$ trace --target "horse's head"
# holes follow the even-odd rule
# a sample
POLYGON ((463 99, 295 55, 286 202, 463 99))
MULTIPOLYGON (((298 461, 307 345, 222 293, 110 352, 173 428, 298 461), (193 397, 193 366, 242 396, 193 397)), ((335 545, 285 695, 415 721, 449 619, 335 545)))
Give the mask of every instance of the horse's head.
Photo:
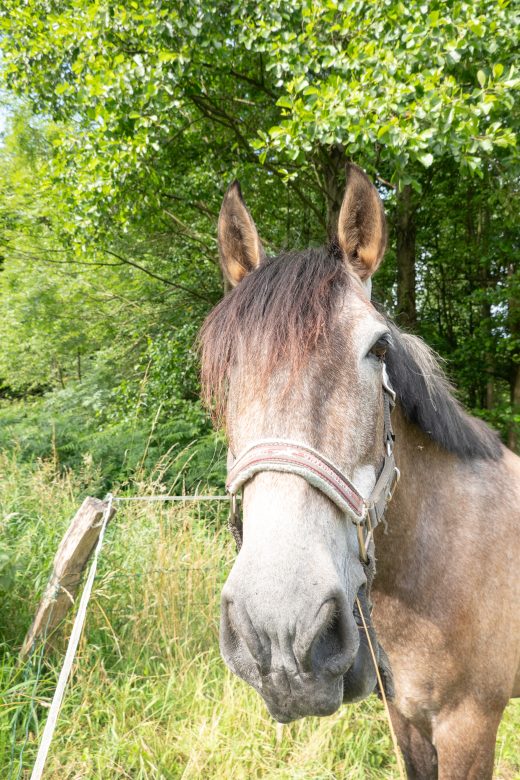
MULTIPOLYGON (((203 380, 208 394, 224 411, 231 454, 236 455, 248 447, 266 439, 299 442, 318 451, 340 468, 366 498, 371 493, 383 461, 384 406, 382 372, 389 325, 370 303, 369 280, 381 261, 386 241, 385 217, 377 190, 359 168, 350 165, 347 186, 339 218, 337 241, 330 247, 266 258, 253 222, 235 182, 226 193, 219 220, 219 248, 224 272, 233 289, 209 316, 203 330, 203 380)), ((299 474, 264 470, 248 479, 243 496, 243 545, 222 592, 221 653, 231 669, 260 692, 274 717, 283 722, 307 715, 328 715, 343 702, 369 695, 376 681, 368 652, 362 652, 363 638, 355 619, 355 601, 366 583, 355 524, 328 497, 299 474)))

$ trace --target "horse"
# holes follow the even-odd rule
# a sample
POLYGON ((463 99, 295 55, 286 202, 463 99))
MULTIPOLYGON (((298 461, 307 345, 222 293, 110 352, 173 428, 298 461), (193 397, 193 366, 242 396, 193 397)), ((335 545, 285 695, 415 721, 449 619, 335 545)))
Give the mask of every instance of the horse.
POLYGON ((402 332, 370 299, 371 278, 384 258, 387 232, 383 203, 375 186, 361 169, 350 163, 335 239, 329 246, 267 257, 237 181, 225 193, 218 224, 219 255, 229 291, 208 316, 201 331, 202 393, 228 435, 232 494, 243 490, 242 511, 241 547, 221 593, 220 648, 227 666, 260 693, 273 717, 282 723, 310 715, 328 716, 342 705, 378 691, 373 662, 366 651, 367 633, 376 640, 378 664, 385 670, 391 717, 409 778, 472 779, 492 778, 497 727, 509 697, 520 695, 520 591, 517 562, 520 545, 520 461, 484 422, 469 415, 457 400, 434 352, 418 337, 402 332), (361 626, 359 604, 368 625, 361 626))

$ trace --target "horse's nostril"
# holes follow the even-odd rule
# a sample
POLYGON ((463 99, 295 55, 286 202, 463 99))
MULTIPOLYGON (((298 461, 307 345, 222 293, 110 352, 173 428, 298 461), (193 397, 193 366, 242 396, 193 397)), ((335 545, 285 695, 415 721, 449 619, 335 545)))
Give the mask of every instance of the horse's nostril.
POLYGON ((240 674, 236 667, 237 662, 244 662, 245 656, 256 665, 259 673, 263 675, 268 673, 271 661, 269 648, 264 647, 246 611, 238 607, 235 602, 223 596, 221 606, 220 644, 223 657, 236 674, 240 674))
MULTIPOLYGON (((320 611, 319 618, 318 630, 310 648, 310 660, 313 671, 317 673, 327 671, 334 675, 342 675, 351 664, 355 652, 354 643, 349 635, 346 615, 342 599, 333 598, 325 602, 320 611)), ((358 641, 356 635, 354 641, 358 641)))

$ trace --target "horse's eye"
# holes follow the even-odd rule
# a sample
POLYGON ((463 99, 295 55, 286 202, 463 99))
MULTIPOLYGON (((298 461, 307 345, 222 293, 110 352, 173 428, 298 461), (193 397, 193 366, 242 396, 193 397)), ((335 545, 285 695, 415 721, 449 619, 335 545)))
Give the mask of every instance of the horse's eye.
POLYGON ((389 338, 386 334, 377 340, 370 349, 369 354, 373 355, 380 360, 384 360, 389 344, 389 338))

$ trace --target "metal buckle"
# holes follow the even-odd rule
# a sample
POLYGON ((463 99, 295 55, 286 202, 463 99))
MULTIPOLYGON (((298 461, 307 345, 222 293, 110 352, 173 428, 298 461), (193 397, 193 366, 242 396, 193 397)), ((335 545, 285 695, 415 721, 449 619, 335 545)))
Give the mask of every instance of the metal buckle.
POLYGON ((367 550, 372 529, 369 513, 369 508, 365 499, 363 506, 363 514, 361 518, 351 516, 352 521, 356 527, 357 533, 358 543, 360 558, 364 564, 368 564, 369 559, 367 550), (369 533, 365 539, 364 531, 367 520, 370 528, 369 533))
POLYGON ((236 493, 230 494, 230 519, 234 522, 238 516, 238 512, 237 497, 236 493))
POLYGON ((368 563, 368 558, 366 542, 363 531, 364 529, 364 525, 360 523, 355 523, 357 530, 358 542, 360 557, 365 564, 368 563))

